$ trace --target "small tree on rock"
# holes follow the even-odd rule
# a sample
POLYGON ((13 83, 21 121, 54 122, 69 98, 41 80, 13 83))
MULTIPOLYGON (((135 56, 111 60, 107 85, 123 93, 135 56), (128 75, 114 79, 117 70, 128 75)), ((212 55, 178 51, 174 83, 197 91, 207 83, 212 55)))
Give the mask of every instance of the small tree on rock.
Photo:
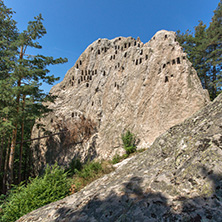
POLYGON ((136 139, 135 135, 128 130, 127 131, 127 132, 123 134, 121 135, 123 136, 121 136, 124 148, 126 150, 126 154, 128 155, 135 152, 136 151, 136 147, 135 142, 136 144, 136 139))

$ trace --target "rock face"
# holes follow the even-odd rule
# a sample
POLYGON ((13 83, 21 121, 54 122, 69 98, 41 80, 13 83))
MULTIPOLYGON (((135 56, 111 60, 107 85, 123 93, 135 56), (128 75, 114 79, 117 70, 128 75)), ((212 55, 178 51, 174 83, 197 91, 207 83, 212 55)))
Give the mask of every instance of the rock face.
MULTIPOLYGON (((121 135, 124 131, 129 130, 137 136, 138 140, 137 148, 149 147, 158 136, 174 125, 181 122, 193 114, 209 102, 209 96, 203 89, 195 71, 176 39, 175 32, 159 31, 148 43, 144 44, 138 39, 120 37, 112 40, 100 39, 91 44, 81 55, 74 66, 67 73, 63 81, 52 88, 50 92, 58 97, 55 102, 47 105, 54 111, 36 124, 45 124, 45 130, 54 133, 69 129, 63 133, 53 137, 36 141, 33 145, 34 149, 35 169, 38 170, 47 163, 52 163, 56 160, 60 164, 67 164, 74 158, 79 157, 83 160, 97 158, 109 159, 116 154, 123 154, 121 135), (70 131, 72 136, 66 134, 70 131)), ((32 132, 34 138, 44 135, 44 131, 35 127, 32 132)))
POLYGON ((191 117, 180 124, 171 128, 165 133, 156 139, 152 146, 147 150, 131 159, 125 164, 119 167, 113 172, 93 182, 79 192, 59 201, 50 204, 32 212, 18 220, 18 222, 38 221, 42 221, 46 222, 51 221, 57 222, 74 221, 99 221, 103 222, 114 221, 153 221, 221 221, 222 215, 222 121, 222 93, 216 100, 191 117))

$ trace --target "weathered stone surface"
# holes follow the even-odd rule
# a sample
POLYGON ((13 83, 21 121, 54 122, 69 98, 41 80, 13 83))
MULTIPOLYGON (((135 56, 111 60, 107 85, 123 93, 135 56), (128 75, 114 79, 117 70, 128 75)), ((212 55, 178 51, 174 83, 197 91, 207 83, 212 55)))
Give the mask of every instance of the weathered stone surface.
MULTIPOLYGON (((176 39, 175 32, 159 31, 155 35, 148 43, 144 44, 138 39, 120 37, 112 40, 104 39, 100 39, 91 44, 83 53, 79 58, 74 66, 67 73, 63 81, 52 88, 51 93, 58 97, 54 103, 48 106, 54 111, 38 123, 46 124, 46 129, 54 133, 61 131, 67 126, 70 130, 80 118, 90 119, 95 125, 91 129, 90 135, 86 138, 81 136, 72 142, 67 143, 68 138, 64 135, 54 136, 53 138, 41 140, 34 143, 34 156, 36 160, 35 169, 37 170, 47 162, 52 163, 56 160, 60 164, 67 164, 74 158, 78 156, 84 160, 88 158, 101 158, 106 159, 110 158, 117 153, 123 154, 121 139, 121 134, 128 129, 132 131, 139 139, 138 148, 142 148, 150 146, 159 135, 174 125, 179 123, 197 111, 209 102, 208 94, 203 89, 195 71, 176 39)), ((35 127, 33 131, 33 137, 41 136, 45 133, 35 127)))
POLYGON ((99 221, 103 222, 114 221, 184 221, 221 221, 222 215, 222 116, 222 93, 216 100, 182 123, 169 129, 166 133, 158 137, 150 148, 117 168, 114 172, 103 177, 90 184, 79 192, 59 201, 50 204, 32 212, 18 220, 18 222, 39 221, 49 222, 82 221, 99 221))

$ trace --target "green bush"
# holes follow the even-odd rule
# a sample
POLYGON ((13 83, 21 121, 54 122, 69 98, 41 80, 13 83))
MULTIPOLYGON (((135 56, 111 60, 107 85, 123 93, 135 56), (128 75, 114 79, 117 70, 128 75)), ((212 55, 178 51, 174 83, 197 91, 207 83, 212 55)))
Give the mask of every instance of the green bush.
POLYGON ((9 195, 6 200, 6 201, 2 206, 3 215, 1 220, 7 222, 14 221, 26 214, 40 207, 63 198, 69 194, 70 182, 71 182, 67 177, 67 173, 56 164, 50 168, 48 165, 43 176, 44 177, 37 177, 31 180, 28 185, 21 184, 15 187, 11 190, 9 195))
POLYGON ((94 161, 90 162, 86 162, 88 163, 82 165, 82 169, 79 170, 75 169, 75 174, 74 174, 70 192, 73 193, 77 192, 90 183, 96 179, 104 175, 105 174, 109 173, 114 170, 114 169, 111 164, 107 161, 98 162, 94 161))
POLYGON ((74 161, 73 159, 69 165, 69 167, 67 171, 69 171, 70 175, 72 175, 76 173, 76 170, 79 171, 83 168, 82 164, 80 160, 81 159, 74 159, 74 161))
POLYGON ((89 162, 85 164, 81 170, 76 170, 77 175, 80 177, 85 179, 89 179, 95 177, 101 170, 102 172, 102 167, 101 163, 97 162, 89 162))
POLYGON ((121 136, 124 147, 125 151, 126 149, 126 154, 128 155, 135 152, 136 151, 136 147, 135 143, 136 141, 135 135, 128 130, 127 131, 127 132, 121 136))

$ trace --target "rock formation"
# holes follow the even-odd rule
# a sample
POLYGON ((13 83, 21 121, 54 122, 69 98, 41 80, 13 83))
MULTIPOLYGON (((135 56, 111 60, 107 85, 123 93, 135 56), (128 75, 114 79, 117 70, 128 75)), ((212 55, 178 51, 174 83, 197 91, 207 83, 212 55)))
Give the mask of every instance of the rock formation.
POLYGON ((74 158, 79 157, 83 160, 97 158, 109 159, 116 154, 123 154, 121 135, 124 131, 129 130, 137 136, 138 140, 137 148, 145 148, 151 145, 158 136, 174 125, 181 122, 193 114, 209 102, 208 94, 203 89, 195 71, 176 39, 175 32, 159 31, 148 43, 144 44, 139 39, 119 37, 112 40, 100 39, 91 44, 82 54, 74 65, 67 73, 63 81, 52 88, 50 92, 58 98, 48 106, 54 111, 46 117, 37 122, 33 130, 33 138, 44 136, 45 131, 37 127, 37 124, 44 124, 46 131, 59 134, 53 137, 39 140, 34 142, 33 149, 36 171, 47 163, 54 163, 54 161, 66 165, 74 158))
POLYGON ((115 171, 93 182, 79 192, 59 201, 50 204, 32 212, 18 220, 18 222, 33 222, 42 221, 46 222, 51 221, 58 222, 73 221, 77 222, 84 221, 99 221, 103 222, 116 221, 195 221, 221 221, 222 215, 222 121, 222 94, 213 102, 182 123, 171 128, 166 132, 157 138, 150 148, 137 156, 135 156, 123 165, 118 167, 115 171))

